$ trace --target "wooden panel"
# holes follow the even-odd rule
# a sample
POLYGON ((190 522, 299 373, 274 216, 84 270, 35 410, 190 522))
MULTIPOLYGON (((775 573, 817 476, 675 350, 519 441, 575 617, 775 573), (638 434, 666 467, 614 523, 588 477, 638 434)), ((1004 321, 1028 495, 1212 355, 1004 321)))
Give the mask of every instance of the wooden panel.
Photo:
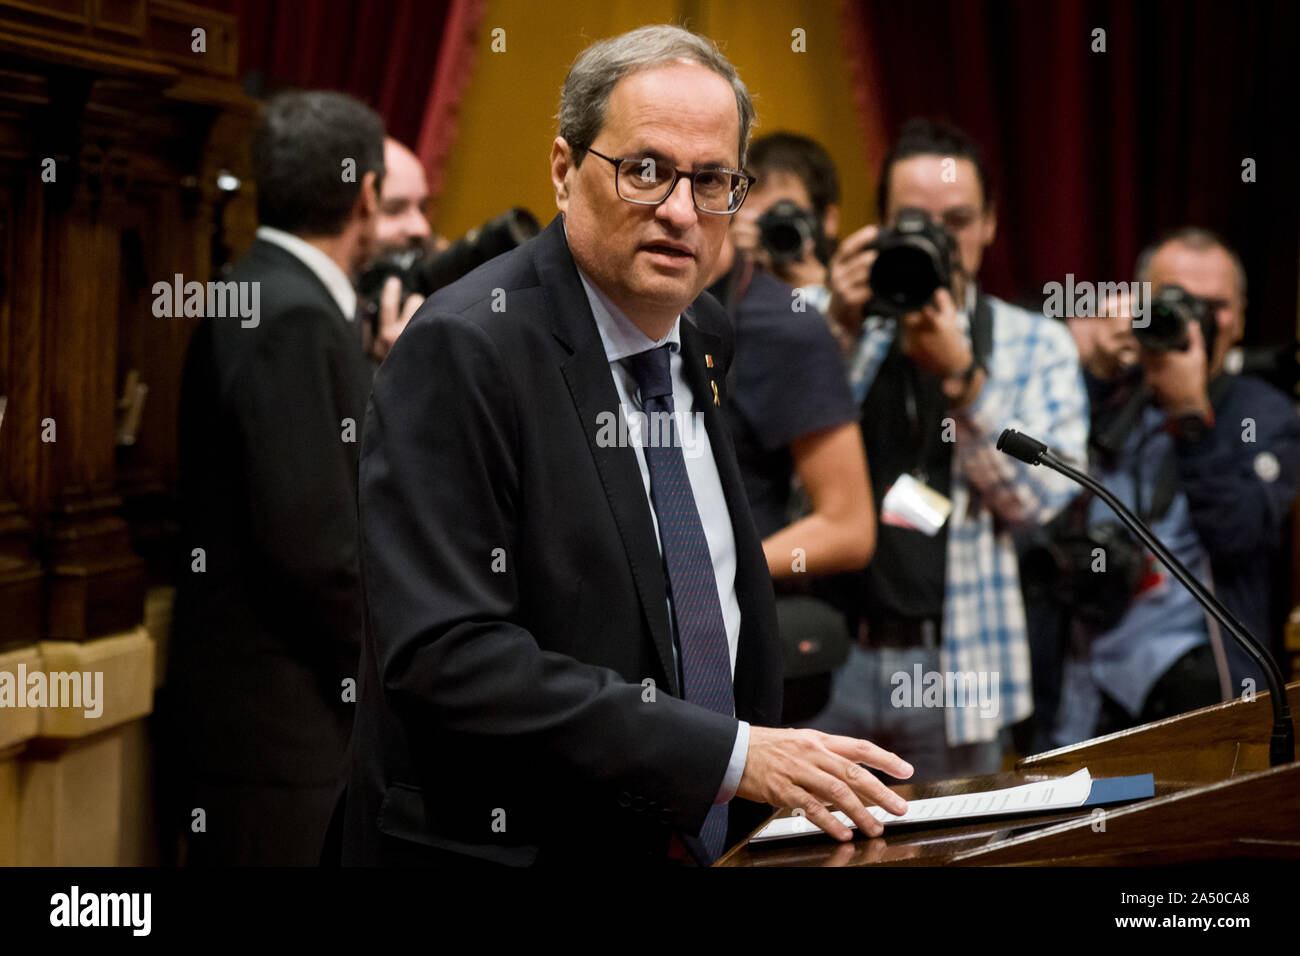
POLYGON ((143 37, 146 26, 146 6, 138 0, 94 0, 92 7, 92 22, 95 27, 137 38, 143 37))
POLYGON ((90 0, 41 0, 37 3, 32 0, 0 0, 0 12, 9 14, 17 18, 30 18, 36 22, 43 20, 53 21, 52 25, 73 24, 86 27, 90 22, 90 0))
MULTIPOLYGON (((1066 776, 1086 766, 1095 778, 1151 772, 1155 778, 1155 798, 1105 810, 1101 829, 1093 810, 1072 809, 1028 817, 1006 818, 954 826, 916 826, 894 829, 881 837, 840 844, 825 836, 754 846, 742 843, 728 851, 717 866, 1108 865, 1258 857, 1300 859, 1300 762, 1269 769, 1266 744, 1273 723, 1267 693, 1252 702, 1234 701, 1024 759, 1011 772, 894 788, 906 800, 976 792, 1066 776)), ((1300 711, 1300 682, 1287 686, 1292 713, 1300 711)))
POLYGON ((1300 860, 1300 764, 1290 764, 1159 797, 1132 806, 1110 809, 1097 821, 1089 814, 1081 819, 955 855, 950 863, 960 865, 1159 865, 1198 860, 1265 856, 1300 860))
POLYGON ((29 335, 35 325, 15 321, 30 308, 23 278, 27 264, 17 237, 29 235, 26 229, 30 204, 15 190, 15 186, 32 188, 28 173, 0 162, 0 384, 0 396, 4 396, 4 408, 0 416, 0 648, 23 645, 38 640, 42 633, 44 594, 44 571, 33 550, 35 528, 29 511, 17 498, 35 467, 33 384, 40 379, 29 370, 33 359, 28 350, 34 348, 29 335))
POLYGON ((160 58, 193 71, 210 73, 225 77, 235 77, 237 68, 237 31, 233 17, 192 4, 155 1, 149 4, 149 30, 151 43, 160 58), (194 52, 192 30, 202 28, 205 32, 205 50, 201 53, 194 52))
MULTIPOLYGON (((237 69, 237 31, 234 16, 211 8, 172 0, 43 0, 39 3, 26 0, 0 0, 0 50, 27 54, 43 62, 71 65, 105 74, 151 77, 168 86, 184 75, 209 76, 233 82, 237 69), (204 30, 204 51, 193 50, 193 30, 204 30)), ((228 98, 236 93, 230 85, 224 93, 228 98)))
MULTIPOLYGON (((1273 721, 1269 695, 1265 691, 1250 702, 1234 700, 1025 758, 1016 765, 1018 770, 1064 775, 1086 766, 1097 776, 1153 771, 1157 778, 1195 783, 1223 779, 1234 774, 1268 768, 1268 744, 1273 721)), ((1287 685, 1288 701, 1292 714, 1300 713, 1300 682, 1287 685)))
POLYGON ((0 281, 0 355, 0 393, 8 396, 0 435, 0 645, 47 639, 80 641, 140 624, 147 569, 131 542, 153 540, 155 556, 166 552, 175 482, 175 414, 182 363, 192 323, 154 319, 149 292, 154 280, 179 272, 205 282, 216 196, 214 163, 247 148, 249 123, 220 126, 236 135, 209 156, 212 129, 224 115, 251 118, 255 109, 230 78, 235 70, 234 19, 218 11, 164 0, 71 0, 42 4, 0 0, 0 281), (116 401, 124 378, 133 368, 151 388, 136 446, 119 451, 116 401), (191 53, 188 37, 195 26, 207 30, 207 52, 191 53), (41 178, 49 160, 53 177, 41 178))

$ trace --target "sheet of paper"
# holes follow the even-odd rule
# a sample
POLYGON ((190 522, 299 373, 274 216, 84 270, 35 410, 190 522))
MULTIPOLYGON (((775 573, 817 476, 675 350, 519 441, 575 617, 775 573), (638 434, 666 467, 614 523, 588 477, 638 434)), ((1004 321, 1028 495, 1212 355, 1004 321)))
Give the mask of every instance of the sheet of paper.
MULTIPOLYGON (((1086 767, 1067 777, 1050 779, 1004 789, 908 801, 907 813, 899 817, 879 807, 869 807, 868 811, 888 828, 891 824, 966 820, 1005 814, 1055 810, 1082 806, 1088 798, 1092 784, 1089 772, 1086 767)), ((775 820, 752 837, 750 843, 805 836, 823 831, 804 816, 793 816, 775 820)), ((833 813, 848 828, 855 828, 855 823, 840 810, 833 813)))

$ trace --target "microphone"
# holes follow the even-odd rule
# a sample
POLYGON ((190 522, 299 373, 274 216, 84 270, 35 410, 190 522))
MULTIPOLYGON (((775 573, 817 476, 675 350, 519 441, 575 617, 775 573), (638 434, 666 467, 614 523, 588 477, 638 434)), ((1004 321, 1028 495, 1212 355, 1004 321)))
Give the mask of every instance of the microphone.
POLYGON ((1043 454, 1049 450, 1047 445, 1013 429, 1006 429, 1001 434, 996 444, 997 449, 1031 465, 1038 465, 1043 454))
POLYGON ((1132 513, 1116 496, 1089 475, 1075 468, 1055 455, 1046 444, 1013 429, 1005 429, 997 440, 997 449, 1031 465, 1045 465, 1090 490, 1109 506, 1123 522, 1162 562, 1203 607, 1238 643, 1261 668, 1268 684, 1274 717, 1269 753, 1271 767, 1293 762, 1295 758, 1294 728, 1281 672, 1271 655, 1189 571, 1137 516, 1132 513))

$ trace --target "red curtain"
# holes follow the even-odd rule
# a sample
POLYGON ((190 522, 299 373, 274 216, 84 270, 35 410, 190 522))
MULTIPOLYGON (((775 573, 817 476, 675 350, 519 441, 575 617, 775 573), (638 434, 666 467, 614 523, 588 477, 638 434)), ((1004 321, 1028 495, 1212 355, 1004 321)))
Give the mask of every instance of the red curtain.
MULTIPOLYGON (((1191 223, 1219 230, 1243 257, 1249 278, 1248 343, 1278 343, 1295 336, 1300 220, 1300 178, 1294 173, 1300 142, 1295 117, 1300 75, 1293 43, 1300 32, 1300 7, 1293 3, 1162 0, 1140 4, 1118 0, 843 0, 846 46, 866 127, 895 135, 905 119, 918 115, 946 118, 967 130, 984 148, 998 192, 999 234, 981 275, 990 291, 1023 302, 1041 302, 1043 284, 1071 273, 1095 281, 1128 279, 1140 248, 1166 229, 1191 223), (1255 160, 1256 182, 1242 182, 1242 162, 1255 160), (1093 52, 1097 29, 1105 30, 1105 52, 1093 52)), ((878 164, 885 144, 870 144, 868 155, 878 164)))
POLYGON ((383 3, 343 0, 322 3, 309 0, 228 0, 230 10, 238 17, 240 73, 255 96, 289 87, 341 90, 367 103, 383 117, 388 133, 417 152, 426 168, 433 196, 438 196, 445 159, 453 138, 456 107, 472 69, 478 30, 486 0, 389 0, 383 3))

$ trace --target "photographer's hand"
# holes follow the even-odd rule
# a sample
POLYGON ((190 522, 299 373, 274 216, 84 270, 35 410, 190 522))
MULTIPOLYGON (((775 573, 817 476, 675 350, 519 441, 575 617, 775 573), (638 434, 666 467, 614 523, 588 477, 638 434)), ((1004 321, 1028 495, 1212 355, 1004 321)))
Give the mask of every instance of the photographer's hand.
POLYGON ((939 288, 931 302, 918 311, 904 315, 900 325, 901 334, 900 345, 902 351, 915 365, 941 378, 947 378, 960 375, 969 368, 973 355, 969 340, 960 323, 954 301, 947 289, 939 288))
POLYGON ((730 227, 730 237, 733 244, 736 249, 747 253, 756 258, 761 250, 756 214, 751 213, 743 207, 733 218, 730 227))
POLYGON ((800 259, 773 265, 770 270, 784 281, 797 288, 808 286, 824 286, 828 280, 828 270, 816 256, 816 248, 814 240, 810 238, 804 241, 800 259))
POLYGON ((417 294, 411 294, 403 304, 400 299, 402 288, 401 281, 395 276, 390 276, 386 281, 381 293, 380 304, 380 323, 379 334, 373 346, 373 353, 377 359, 383 360, 414 314, 424 301, 424 297, 417 294))
POLYGON ((1199 325, 1188 323, 1189 347, 1187 351, 1153 352, 1142 350, 1140 356, 1146 385, 1154 392, 1157 402, 1171 419, 1191 413, 1209 414, 1211 408, 1208 393, 1208 366, 1203 337, 1199 325))
POLYGON ((831 295, 828 317, 841 336, 852 341, 858 338, 863 318, 862 309, 871 296, 868 279, 871 267, 877 255, 876 250, 866 248, 878 236, 879 226, 871 225, 855 231, 841 243, 831 258, 829 273, 829 284, 831 295))
POLYGON ((813 285, 825 285, 828 280, 828 269, 817 259, 815 242, 811 239, 805 240, 799 260, 774 263, 769 253, 762 245, 756 217, 743 218, 743 209, 735 218, 731 226, 731 239, 736 249, 745 251, 760 267, 791 285, 798 287, 813 285))

